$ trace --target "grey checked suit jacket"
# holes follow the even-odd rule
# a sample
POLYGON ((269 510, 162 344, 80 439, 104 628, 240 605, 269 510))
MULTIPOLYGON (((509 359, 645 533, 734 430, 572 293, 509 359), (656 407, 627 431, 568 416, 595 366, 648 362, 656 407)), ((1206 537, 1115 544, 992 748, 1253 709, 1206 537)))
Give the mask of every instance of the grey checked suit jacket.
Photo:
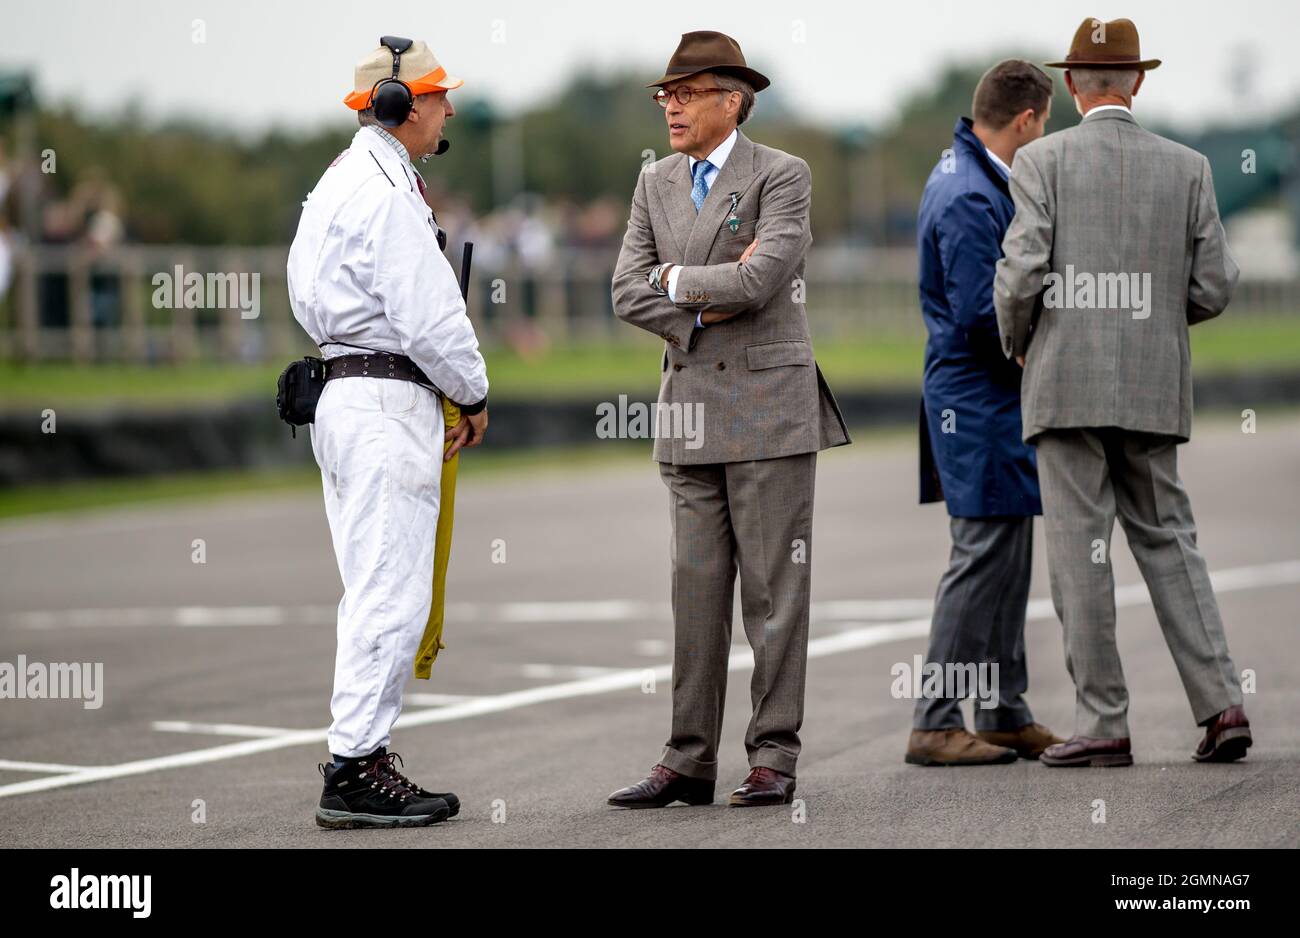
MULTIPOLYGON (((1124 110, 1106 110, 1086 117, 1079 125, 1044 137, 1019 149, 1014 159, 1010 187, 1017 211, 1005 237, 995 279, 995 306, 1005 354, 1027 356, 1022 388, 1024 439, 1029 440, 1046 429, 1111 426, 1189 439, 1191 430, 1192 394, 1188 326, 1218 316, 1226 307, 1238 277, 1218 213, 1209 164, 1204 155, 1145 130, 1124 110), (1100 305, 1094 293, 1093 308, 1063 308, 1056 297, 1044 306, 1045 276, 1051 272, 1079 285, 1081 276, 1151 275, 1146 318, 1135 318, 1132 306, 1100 305)), ((1107 300, 1117 300, 1118 282, 1110 281, 1107 300)))
POLYGON ((659 404, 703 405, 702 447, 686 448, 684 439, 659 436, 654 445, 655 460, 679 465, 748 461, 812 452, 850 442, 840 410, 815 361, 802 297, 805 259, 810 241, 811 174, 804 160, 751 141, 739 132, 733 149, 718 174, 698 214, 690 197, 692 183, 686 154, 675 153, 645 168, 640 174, 612 285, 614 308, 619 318, 665 338, 659 404), (676 285, 676 303, 650 289, 645 276, 656 263, 683 264, 676 285), (743 311, 732 319, 696 330, 695 319, 698 310, 743 311), (755 236, 760 246, 744 265, 736 262, 755 236), (728 227, 732 193, 736 194, 737 231, 728 227))

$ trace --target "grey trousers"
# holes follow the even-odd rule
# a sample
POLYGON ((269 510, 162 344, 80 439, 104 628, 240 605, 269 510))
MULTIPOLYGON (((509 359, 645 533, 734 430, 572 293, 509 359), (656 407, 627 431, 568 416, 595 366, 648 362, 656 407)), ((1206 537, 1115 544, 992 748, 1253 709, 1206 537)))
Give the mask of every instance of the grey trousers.
POLYGON ((794 777, 803 716, 811 583, 811 538, 816 452, 773 459, 705 465, 659 464, 668 491, 671 522, 672 597, 675 637, 672 688, 672 730, 659 762, 689 777, 715 779, 731 648, 734 582, 739 572, 744 629, 755 659, 750 688, 752 714, 744 740, 750 767, 765 766, 794 777))
POLYGON ((1151 596, 1156 614, 1198 725, 1243 699, 1204 559, 1197 546, 1196 529, 1188 496, 1177 474, 1175 438, 1111 428, 1053 430, 1036 437, 1053 602, 1063 627, 1066 666, 1076 686, 1076 734, 1096 738, 1128 738, 1128 693, 1116 643, 1116 617, 1109 541, 1117 514, 1151 596))
MULTIPOLYGON (((950 565, 939 582, 931 624, 930 643, 926 660, 941 666, 998 663, 997 706, 990 708, 975 704, 976 730, 1010 731, 1034 722, 1024 696, 1028 684, 1024 630, 1031 575, 1033 516, 1001 518, 950 518, 951 546, 950 565)), ((927 730, 959 729, 964 725, 959 696, 918 697, 914 712, 913 728, 927 730)))

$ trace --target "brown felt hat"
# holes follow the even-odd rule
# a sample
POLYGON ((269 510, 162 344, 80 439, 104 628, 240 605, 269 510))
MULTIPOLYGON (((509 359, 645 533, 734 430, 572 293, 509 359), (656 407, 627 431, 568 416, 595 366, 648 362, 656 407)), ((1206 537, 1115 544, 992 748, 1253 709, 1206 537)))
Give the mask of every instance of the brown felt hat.
POLYGON ((734 39, 720 32, 706 30, 684 33, 670 61, 664 76, 645 87, 658 87, 703 72, 710 72, 730 74, 740 78, 752 85, 755 91, 760 91, 770 86, 770 81, 762 74, 748 67, 740 47, 734 39))
POLYGON ((1161 59, 1141 59, 1138 31, 1133 22, 1124 18, 1103 22, 1090 16, 1084 20, 1076 31, 1068 53, 1064 61, 1044 63, 1049 67, 1072 69, 1085 68, 1131 69, 1144 70, 1157 68, 1161 63, 1161 59))

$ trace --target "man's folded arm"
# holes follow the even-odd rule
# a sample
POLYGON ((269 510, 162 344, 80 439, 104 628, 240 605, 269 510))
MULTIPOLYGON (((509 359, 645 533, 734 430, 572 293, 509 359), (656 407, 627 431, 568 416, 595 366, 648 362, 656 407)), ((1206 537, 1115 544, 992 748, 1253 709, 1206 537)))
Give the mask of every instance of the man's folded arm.
POLYGON ((1026 355, 1035 305, 1044 289, 1044 278, 1049 271, 1053 244, 1052 196, 1039 169, 1022 150, 1014 160, 1009 185, 1016 212, 1002 243, 1003 257, 997 262, 994 283, 994 302, 1003 351, 1007 358, 1026 355))
POLYGON ((403 350, 444 394, 469 414, 481 410, 488 393, 486 367, 455 276, 445 256, 439 250, 426 220, 420 217, 413 206, 405 203, 396 191, 380 201, 366 233, 368 256, 375 258, 370 289, 382 301, 387 318, 400 338, 403 350))
POLYGON ((654 292, 646 278, 651 269, 660 262, 648 210, 644 170, 637 181, 628 223, 613 276, 612 295, 614 310, 619 319, 658 335, 682 351, 688 351, 696 317, 676 307, 667 296, 654 292))
POLYGON ((1218 211, 1209 161, 1204 157, 1192 247, 1192 260, 1189 284, 1187 315, 1188 325, 1195 324, 1218 316, 1227 306, 1238 280, 1239 269, 1228 249, 1225 234, 1218 211))
POLYGON ((763 308, 780 289, 793 289, 789 279, 812 243, 809 215, 812 189, 810 168, 802 159, 792 158, 774 170, 767 180, 760 197, 755 236, 759 246, 745 263, 731 262, 721 264, 681 267, 675 285, 676 305, 682 309, 739 311, 763 308))

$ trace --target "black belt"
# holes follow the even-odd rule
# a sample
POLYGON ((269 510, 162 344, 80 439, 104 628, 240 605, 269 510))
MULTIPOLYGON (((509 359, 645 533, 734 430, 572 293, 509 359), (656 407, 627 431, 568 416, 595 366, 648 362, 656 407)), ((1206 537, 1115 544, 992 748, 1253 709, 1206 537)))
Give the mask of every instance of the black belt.
POLYGON ((372 354, 350 354, 324 360, 324 380, 351 377, 367 377, 384 378, 411 381, 437 393, 441 393, 414 361, 407 356, 395 353, 376 353, 372 354))

